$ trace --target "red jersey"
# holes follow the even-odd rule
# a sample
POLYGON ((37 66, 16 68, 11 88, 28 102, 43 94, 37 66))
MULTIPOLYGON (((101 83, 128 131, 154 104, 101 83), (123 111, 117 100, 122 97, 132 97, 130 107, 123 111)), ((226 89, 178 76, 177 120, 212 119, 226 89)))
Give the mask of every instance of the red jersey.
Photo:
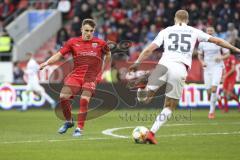
MULTIPOLYGON (((236 60, 234 55, 231 55, 226 59, 224 61, 226 73, 230 71, 233 65, 236 65, 236 60)), ((226 78, 229 79, 236 79, 237 71, 236 73, 236 69, 233 74, 232 74, 228 77, 226 78)))
POLYGON ((71 77, 74 77, 81 80, 88 81, 95 81, 98 74, 101 70, 103 61, 103 57, 105 53, 109 51, 109 48, 107 44, 104 40, 94 37, 90 40, 88 41, 84 41, 81 36, 80 37, 74 38, 71 39, 66 42, 63 47, 59 50, 62 55, 65 55, 71 53, 73 58, 74 67, 72 72, 70 74, 71 77))

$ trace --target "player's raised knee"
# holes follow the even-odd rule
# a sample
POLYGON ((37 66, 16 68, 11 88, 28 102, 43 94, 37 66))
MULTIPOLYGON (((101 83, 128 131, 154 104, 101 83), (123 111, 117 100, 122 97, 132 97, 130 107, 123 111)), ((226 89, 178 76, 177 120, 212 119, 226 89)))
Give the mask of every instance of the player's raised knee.
POLYGON ((60 94, 60 99, 70 99, 72 95, 70 94, 60 94))

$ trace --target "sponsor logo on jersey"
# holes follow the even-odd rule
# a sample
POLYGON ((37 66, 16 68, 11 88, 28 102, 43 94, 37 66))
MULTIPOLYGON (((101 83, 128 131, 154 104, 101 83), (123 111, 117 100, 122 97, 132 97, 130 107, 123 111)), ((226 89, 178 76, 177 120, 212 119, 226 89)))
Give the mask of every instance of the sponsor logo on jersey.
POLYGON ((80 52, 81 56, 97 56, 97 52, 91 51, 87 52, 80 52))
POLYGON ((95 48, 98 46, 98 43, 92 43, 92 47, 95 48))

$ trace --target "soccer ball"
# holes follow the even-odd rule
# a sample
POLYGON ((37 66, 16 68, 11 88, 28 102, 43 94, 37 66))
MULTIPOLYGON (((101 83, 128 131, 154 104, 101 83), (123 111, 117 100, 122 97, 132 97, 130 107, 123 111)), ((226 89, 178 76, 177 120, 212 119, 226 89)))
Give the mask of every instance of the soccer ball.
POLYGON ((149 130, 149 129, 143 126, 138 126, 133 130, 132 134, 133 140, 134 138, 135 143, 145 143, 145 139, 146 135, 149 130))

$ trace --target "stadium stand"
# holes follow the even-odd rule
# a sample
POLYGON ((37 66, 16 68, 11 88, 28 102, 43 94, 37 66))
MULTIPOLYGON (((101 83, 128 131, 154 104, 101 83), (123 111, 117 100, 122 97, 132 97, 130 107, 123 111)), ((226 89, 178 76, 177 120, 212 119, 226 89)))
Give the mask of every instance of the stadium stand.
MULTIPOLYGON (((81 23, 84 18, 93 18, 97 21, 98 27, 95 35, 117 44, 118 49, 113 50, 115 60, 135 60, 144 46, 153 40, 159 30, 169 25, 172 25, 172 21, 175 11, 181 8, 189 11, 190 19, 190 25, 203 30, 208 26, 214 26, 216 29, 216 35, 229 41, 233 44, 239 47, 240 43, 239 37, 240 35, 240 0, 219 0, 201 1, 185 0, 181 1, 171 0, 152 0, 148 1, 134 0, 90 0, 86 1, 80 0, 62 0, 58 2, 53 0, 26 1, 22 0, 18 1, 14 0, 5 0, 0 5, 0 31, 3 32, 4 28, 11 22, 15 21, 20 14, 29 9, 58 9, 62 14, 62 26, 60 31, 41 45, 36 52, 39 61, 43 61, 49 56, 49 52, 54 52, 70 37, 79 36, 81 23), (131 40, 131 47, 122 49, 120 44, 127 40, 131 40)), ((161 57, 161 48, 148 59, 154 61, 161 57)))
MULTIPOLYGON (((240 0, 222 0, 218 1, 214 0, 208 1, 201 1, 185 0, 181 1, 172 0, 168 1, 164 0, 163 1, 155 0, 148 1, 132 0, 103 0, 95 1, 97 0, 81 1, 83 0, 60 1, 58 5, 54 0, 42 1, 16 1, 4 0, 0 7, 1 21, 4 21, 3 25, 6 25, 6 17, 13 17, 13 19, 24 10, 30 8, 41 9, 54 8, 59 9, 64 12, 63 14, 64 26, 68 25, 68 33, 71 37, 80 35, 79 29, 81 22, 84 18, 95 18, 99 25, 96 34, 112 41, 118 42, 131 39, 136 46, 141 49, 142 44, 145 44, 151 41, 161 29, 169 25, 171 25, 174 14, 177 9, 183 8, 188 10, 190 14, 190 24, 198 28, 203 29, 207 26, 212 25, 217 29, 217 35, 228 40, 230 39, 234 43, 239 43, 239 38, 240 22, 239 20, 240 0), (67 8, 63 8, 61 4, 67 4, 67 8), (232 25, 233 32, 230 31, 229 25, 232 25)), ((129 52, 130 59, 135 59, 137 52, 135 52, 136 48, 129 52)))

